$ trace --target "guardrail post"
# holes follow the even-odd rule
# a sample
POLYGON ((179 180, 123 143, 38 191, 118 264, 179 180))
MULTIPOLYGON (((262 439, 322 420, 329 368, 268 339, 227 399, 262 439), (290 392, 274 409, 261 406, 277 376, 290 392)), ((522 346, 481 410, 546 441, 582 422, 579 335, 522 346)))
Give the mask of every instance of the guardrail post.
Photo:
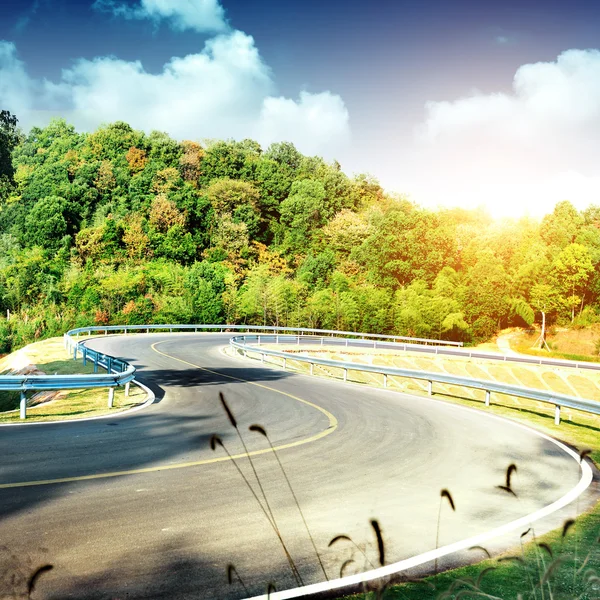
POLYGON ((300 345, 300 337, 299 335, 295 336, 297 337, 297 341, 296 339, 297 345, 300 345))
POLYGON ((310 363, 310 375, 314 375, 314 363, 310 363))
POLYGON ((97 352, 94 356, 94 373, 97 373, 98 371, 98 357, 97 352))
POLYGON ((490 406, 490 399, 491 393, 489 390, 485 390, 485 406, 488 407, 490 406))
POLYGON ((278 346, 279 342, 279 336, 280 335, 276 334, 276 343, 278 346))
POLYGON ((260 346, 261 344, 261 337, 259 333, 257 336, 257 345, 260 346))
POLYGON ((345 368, 343 370, 343 381, 347 381, 348 370, 349 369, 345 368))
POLYGON ((432 383, 433 383, 430 379, 428 382, 428 395, 432 396, 432 383))
POLYGON ((130 391, 130 382, 127 382, 125 385, 125 396, 128 397, 129 397, 130 391))
POLYGON ((387 388, 387 384, 388 378, 387 374, 383 374, 383 387, 386 388, 387 388))
POLYGON ((77 352, 78 348, 77 343, 74 347, 73 352, 73 359, 76 360, 77 358, 77 352))
POLYGON ((83 358, 83 366, 86 366, 87 364, 87 352, 85 347, 84 346, 82 350, 83 358))
POLYGON ((375 350, 377 347, 377 342, 375 339, 373 347, 375 350))
POLYGON ((26 396, 25 392, 21 389, 20 396, 20 419, 26 419, 26 396))
POLYGON ((114 388, 112 387, 109 388, 108 399, 108 406, 109 408, 113 408, 114 400, 114 388))
POLYGON ((112 373, 112 357, 110 356, 106 356, 106 363, 107 373, 112 373))
POLYGON ((263 353, 261 353, 261 363, 264 363, 265 361, 265 354, 263 353))
POLYGON ((285 356, 283 359, 283 369, 286 369, 287 362, 287 358, 285 356))
POLYGON ((323 342, 324 338, 322 336, 320 339, 320 345, 323 346, 323 342))
POLYGON ((104 333, 105 337, 107 335, 107 331, 105 328, 104 333))
POLYGON ((555 405, 555 414, 554 421, 555 425, 559 425, 560 423, 560 408, 562 408, 558 405, 555 405))

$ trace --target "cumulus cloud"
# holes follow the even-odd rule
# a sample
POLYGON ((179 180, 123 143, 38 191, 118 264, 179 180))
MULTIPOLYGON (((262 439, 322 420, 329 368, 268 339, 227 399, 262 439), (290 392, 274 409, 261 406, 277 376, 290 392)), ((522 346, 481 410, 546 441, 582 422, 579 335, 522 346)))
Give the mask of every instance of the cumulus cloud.
POLYGON ((63 116, 81 130, 91 131, 101 124, 118 120, 126 121, 136 128, 148 131, 155 129, 166 131, 178 139, 225 138, 242 139, 246 137, 257 139, 265 146, 272 142, 285 140, 294 142, 302 152, 332 158, 349 138, 349 116, 341 97, 328 92, 317 94, 301 93, 298 100, 275 96, 276 86, 270 69, 262 59, 252 37, 240 31, 234 31, 209 39, 201 52, 171 59, 159 73, 148 73, 140 61, 129 62, 113 57, 101 57, 91 60, 81 59, 63 72, 59 82, 30 78, 23 62, 18 59, 16 49, 12 43, 0 42, 0 105, 17 115, 23 127, 46 124, 51 116, 63 116))
POLYGON ((227 31, 229 27, 225 18, 225 12, 218 0, 141 0, 139 4, 134 6, 111 0, 96 0, 92 7, 99 11, 111 13, 115 16, 130 19, 142 20, 146 19, 151 20, 157 24, 164 21, 177 31, 192 30, 201 33, 217 33, 227 31))
POLYGON ((474 94, 454 101, 429 102, 426 106, 426 119, 416 131, 417 142, 415 166, 420 172, 429 171, 428 181, 421 175, 414 185, 415 196, 446 203, 477 205, 489 205, 496 214, 522 213, 524 208, 533 214, 546 211, 556 202, 567 198, 582 206, 594 198, 600 201, 600 164, 597 159, 600 148, 600 50, 568 50, 559 55, 556 61, 528 64, 519 68, 514 76, 512 93, 474 94))
POLYGON ((264 100, 260 117, 254 137, 265 142, 269 140, 278 139, 280 132, 285 131, 290 139, 294 139, 299 148, 305 148, 308 153, 324 152, 330 154, 340 147, 342 143, 349 141, 349 114, 340 96, 327 92, 312 94, 302 91, 298 102, 284 97, 269 97, 264 100))

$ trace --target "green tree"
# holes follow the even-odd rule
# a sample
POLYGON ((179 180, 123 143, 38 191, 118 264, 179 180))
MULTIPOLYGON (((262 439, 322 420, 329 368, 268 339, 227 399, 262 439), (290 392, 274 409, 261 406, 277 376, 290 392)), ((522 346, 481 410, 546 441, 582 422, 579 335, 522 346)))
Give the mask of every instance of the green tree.
POLYGON ((588 249, 584 245, 573 243, 564 248, 556 258, 552 265, 553 274, 557 283, 557 287, 562 291, 564 304, 570 309, 571 315, 571 322, 574 322, 576 306, 580 305, 580 311, 583 310, 585 295, 585 287, 593 271, 593 266, 588 249))
POLYGON ((67 221, 65 217, 67 203, 65 199, 57 196, 49 196, 40 200, 33 206, 26 219, 26 227, 27 235, 38 244, 49 249, 57 249, 61 243, 63 238, 67 232, 67 221))
POLYGON ((17 129, 17 118, 6 110, 0 110, 0 180, 5 178, 11 182, 13 178, 14 172, 12 161, 12 153, 19 140, 17 129))
POLYGON ((284 245, 294 250, 299 250, 306 247, 307 240, 311 239, 317 229, 325 224, 325 216, 323 212, 323 205, 325 198, 325 189, 321 182, 309 179, 305 179, 300 181, 296 181, 292 184, 289 197, 280 204, 281 223, 286 227, 284 245))

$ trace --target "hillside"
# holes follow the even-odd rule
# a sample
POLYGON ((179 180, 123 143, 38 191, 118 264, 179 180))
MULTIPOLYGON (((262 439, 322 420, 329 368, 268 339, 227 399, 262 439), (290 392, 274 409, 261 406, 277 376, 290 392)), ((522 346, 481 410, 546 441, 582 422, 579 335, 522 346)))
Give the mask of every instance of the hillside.
POLYGON ((472 343, 487 340, 501 327, 530 325, 545 313, 549 325, 590 325, 598 320, 600 287, 600 206, 578 212, 569 202, 561 202, 542 220, 494 221, 484 212, 458 209, 426 210, 402 197, 389 196, 369 175, 347 176, 339 164, 301 155, 292 144, 282 141, 263 150, 255 141, 177 141, 160 132, 145 134, 120 121, 83 134, 61 119, 23 135, 11 115, 4 110, 0 124, 0 240, 0 314, 12 317, 0 319, 0 354, 33 340, 59 334, 70 327, 92 324, 161 322, 236 322, 335 328, 451 339, 472 343))

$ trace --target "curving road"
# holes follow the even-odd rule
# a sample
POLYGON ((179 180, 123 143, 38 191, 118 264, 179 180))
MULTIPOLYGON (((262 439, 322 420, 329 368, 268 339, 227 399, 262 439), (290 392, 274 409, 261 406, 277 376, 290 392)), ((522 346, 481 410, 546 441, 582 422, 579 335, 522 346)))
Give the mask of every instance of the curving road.
MULTIPOLYGON (((270 580, 280 589, 298 586, 277 536, 234 465, 238 465, 260 497, 247 457, 230 462, 222 448, 210 449, 211 434, 218 434, 231 455, 244 451, 220 404, 219 391, 227 398, 251 453, 282 538, 304 584, 325 579, 292 496, 265 438, 247 428, 256 422, 266 428, 291 481, 329 578, 337 578, 342 562, 353 556, 346 574, 370 568, 364 557, 343 539, 328 549, 328 542, 337 534, 349 534, 375 564, 378 556, 369 519, 378 518, 386 541, 386 562, 394 562, 435 548, 441 488, 451 490, 457 512, 442 504, 439 541, 441 547, 532 513, 564 496, 582 475, 576 461, 551 441, 504 420, 442 402, 294 374, 224 355, 221 350, 230 336, 219 334, 154 335, 98 338, 90 346, 126 359, 139 367, 139 379, 154 389, 158 400, 149 408, 126 416, 76 423, 0 428, 0 555, 6 572, 0 576, 0 598, 9 590, 22 590, 33 568, 49 562, 55 567, 40 578, 33 598, 239 598, 262 593, 270 580), (499 489, 509 463, 519 466, 511 484, 518 499, 499 489), (248 591, 238 582, 227 585, 226 567, 233 562, 248 591)), ((572 507, 536 526, 536 532, 557 525, 557 520, 575 514, 572 507)), ((498 541, 501 547, 519 540, 519 532, 498 541)), ((473 557, 473 552, 451 557, 441 564, 473 557)))

